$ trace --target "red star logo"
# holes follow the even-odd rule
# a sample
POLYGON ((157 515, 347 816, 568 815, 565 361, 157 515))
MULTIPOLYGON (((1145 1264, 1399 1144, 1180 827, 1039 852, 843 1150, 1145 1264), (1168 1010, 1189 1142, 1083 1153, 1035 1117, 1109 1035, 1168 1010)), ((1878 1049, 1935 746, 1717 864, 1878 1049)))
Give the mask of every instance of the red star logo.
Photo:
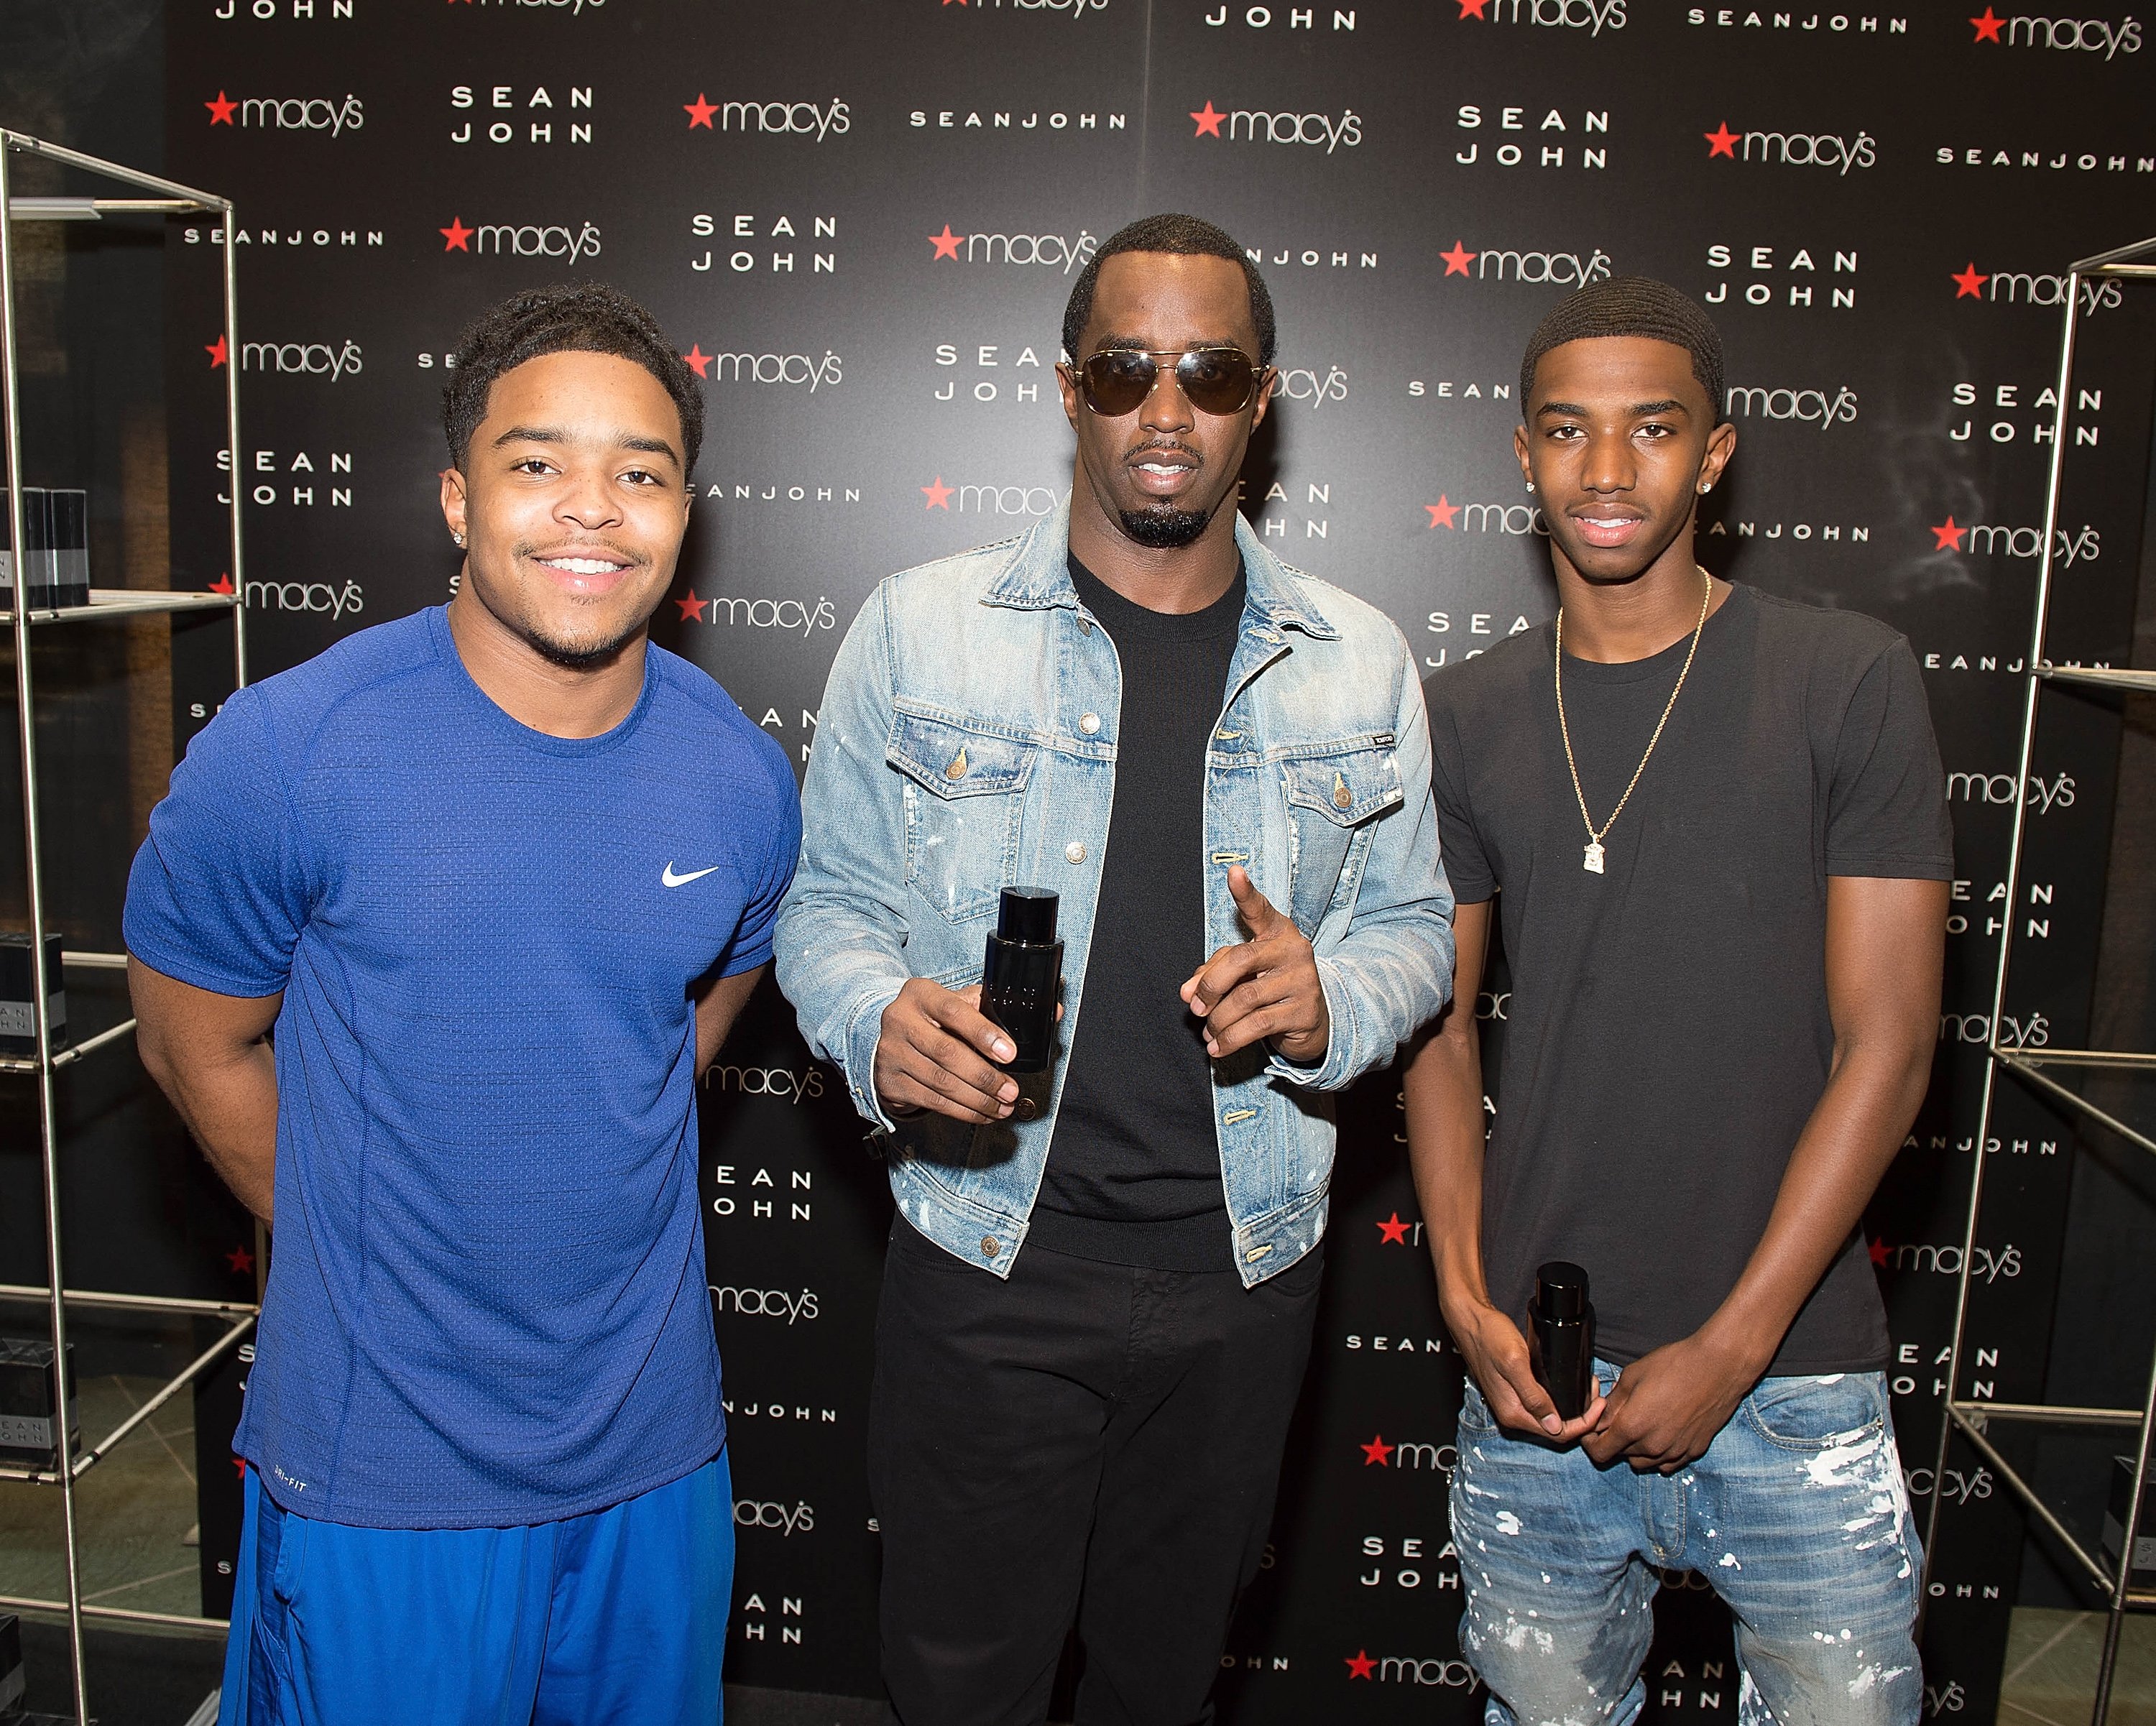
POLYGON ((1481 21, 1486 21, 1486 8, 1488 0, 1459 0, 1460 9, 1458 18, 1463 20, 1471 17, 1481 21))
POLYGON ((1974 42, 2001 43, 2000 30, 2005 21, 1996 16, 1989 4, 1983 16, 1969 19, 1975 29, 1974 42))
POLYGON ((235 1273, 249 1273, 254 1269, 254 1256, 250 1250, 242 1247, 225 1253, 229 1268, 235 1273))
MULTIPOLYGON (((1377 1662, 1363 1650, 1359 1650, 1356 1656, 1345 1657, 1345 1663, 1349 1669, 1348 1676, 1351 1679, 1359 1678, 1373 1681, 1373 1670, 1377 1662)), ((1460 0, 1463 6, 1474 3, 1474 0, 1460 0)))
POLYGON ((475 230, 462 224, 459 217, 453 216, 452 225, 439 230, 445 238, 445 250, 463 250, 470 253, 469 238, 475 230))
POLYGON ((1950 513, 1943 525, 1930 527, 1936 539, 1934 551, 1962 551, 1962 539, 1969 530, 1966 526, 1958 526, 1950 513))
POLYGON ((675 602, 680 608, 681 621, 703 622, 702 612, 705 607, 714 602, 699 600, 691 586, 685 597, 675 602))
POLYGON ((954 489, 943 485, 939 474, 932 486, 920 488, 928 500, 924 508, 949 510, 948 499, 954 489))
POLYGON ((1406 1244, 1411 1225, 1402 1221, 1396 1209, 1389 1218, 1376 1224, 1381 1233, 1381 1244, 1406 1244))
POLYGON ((708 366, 715 356, 703 354, 699 343, 692 343, 692 349, 682 356, 700 379, 708 379, 708 366))
POLYGON ((1884 1268, 1887 1264, 1890 1250, 1883 1240, 1871 1242, 1868 1249, 1871 1262, 1876 1268, 1884 1268))
POLYGON ((235 591, 228 572, 221 572, 219 577, 208 586, 208 591, 228 596, 235 591))
POLYGON ((226 363, 228 354, 226 337, 222 333, 213 344, 204 345, 206 352, 210 354, 212 370, 222 366, 226 363))
POLYGON ((1196 123, 1195 136, 1221 136, 1220 124, 1226 115, 1214 110, 1209 99, 1203 110, 1192 111, 1189 115, 1196 123))
POLYGON ((238 1478, 244 1481, 247 1470, 247 1465, 244 1458, 234 1456, 232 1459, 238 1478))
POLYGON ((1732 133, 1725 121, 1719 122, 1716 131, 1702 135, 1710 144, 1710 158, 1725 156, 1735 161, 1735 144, 1741 135, 1732 133))
POLYGON ((1478 254, 1465 249, 1463 242, 1455 239, 1454 248, 1438 254, 1446 263, 1445 276, 1449 277, 1455 274, 1465 275, 1468 274, 1468 264, 1478 254))
POLYGON ((685 112, 690 115, 689 129, 695 129, 699 126, 712 130, 711 116, 718 109, 708 102, 701 90, 697 100, 694 105, 682 105, 685 112))
POLYGON ((1398 1447, 1383 1441, 1381 1435, 1375 1435, 1372 1442, 1359 1445, 1366 1457, 1365 1466, 1389 1466, 1389 1456, 1398 1447))
POLYGON ((221 89, 218 99, 203 105, 210 111, 210 124, 232 125, 234 122, 232 117, 234 111, 239 105, 228 98, 221 89))
POLYGON ((957 260, 958 247, 967 237, 954 235, 947 221, 941 234, 930 236, 930 241, 934 249, 932 260, 945 259, 957 260))
POLYGON ((1964 297, 1981 297, 1981 289, 1989 278, 1986 274, 1978 272, 1972 260, 1962 273, 1951 273, 1950 278, 1958 284, 1957 300, 1964 297))
POLYGON ((1455 519, 1461 506, 1451 505, 1442 493, 1437 504, 1423 506, 1431 516, 1430 525, 1433 530, 1440 526, 1450 530, 1455 527, 1455 519))

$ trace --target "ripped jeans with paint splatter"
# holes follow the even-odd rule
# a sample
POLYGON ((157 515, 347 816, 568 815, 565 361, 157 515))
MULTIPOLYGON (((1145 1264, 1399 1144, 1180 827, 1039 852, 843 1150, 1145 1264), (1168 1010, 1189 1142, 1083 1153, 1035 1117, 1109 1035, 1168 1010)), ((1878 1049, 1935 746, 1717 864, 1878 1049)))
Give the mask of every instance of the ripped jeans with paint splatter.
MULTIPOLYGON (((1698 1571, 1732 1610, 1743 1726, 1917 1726, 1922 1703, 1921 1672, 1912 1637, 1922 1567, 1880 1373, 1766 1378, 1744 1400, 1704 1455, 1671 1476, 1597 1466, 1576 1446, 1561 1452, 1501 1431, 1474 1385, 1466 1386, 1450 1508, 1466 1594, 1461 1650, 1490 1690, 1486 1726, 1630 1726, 1643 1711, 1656 1569, 1698 1571)), ((1596 1363, 1606 1386, 1620 1370, 1596 1363)))

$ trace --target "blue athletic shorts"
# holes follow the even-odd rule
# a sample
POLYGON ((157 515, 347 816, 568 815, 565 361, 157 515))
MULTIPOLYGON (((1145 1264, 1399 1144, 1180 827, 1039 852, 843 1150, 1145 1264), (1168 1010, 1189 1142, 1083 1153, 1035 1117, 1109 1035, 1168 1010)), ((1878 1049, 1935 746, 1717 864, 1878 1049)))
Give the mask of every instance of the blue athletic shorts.
POLYGON ((219 1718, 220 1726, 380 1726, 396 1721, 442 1726, 713 1726, 721 1719, 721 1674, 735 1553, 728 1457, 722 1455, 682 1479, 602 1511, 536 1526, 474 1529, 384 1531, 306 1519, 280 1509, 247 1472, 242 1540, 219 1718))

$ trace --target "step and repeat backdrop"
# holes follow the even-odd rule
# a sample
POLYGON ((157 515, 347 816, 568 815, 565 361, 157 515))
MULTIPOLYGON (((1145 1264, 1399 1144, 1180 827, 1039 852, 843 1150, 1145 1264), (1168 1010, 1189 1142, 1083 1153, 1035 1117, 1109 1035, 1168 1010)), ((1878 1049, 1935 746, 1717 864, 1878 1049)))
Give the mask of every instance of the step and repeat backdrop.
MULTIPOLYGON (((2004 1401, 2041 1396, 2073 1138, 2063 1122, 2010 1086, 1985 1145, 1974 1140, 1999 924, 2023 937, 2010 1036, 2066 1045, 2084 1036, 2117 745, 2116 709, 2061 697, 2025 781, 2016 756, 2066 262, 2156 228, 2156 57, 2119 0, 2075 0, 2085 17, 1885 0, 1845 9, 1603 0, 176 0, 169 13, 169 171, 237 199, 235 222, 176 224, 169 239, 176 584, 229 588, 218 512, 235 484, 247 499, 247 616, 257 676, 450 594, 459 564, 436 510, 439 395, 462 325, 512 288, 567 278, 613 280, 650 304, 703 382, 711 420, 689 542, 660 638, 711 672, 800 763, 840 633, 881 575, 1027 527, 1067 493, 1071 448, 1051 378, 1064 300, 1100 239, 1138 213, 1186 209, 1221 223, 1263 267, 1281 313, 1281 399, 1245 471, 1240 506, 1269 546, 1386 608, 1434 673, 1548 617, 1554 603, 1543 525, 1510 456, 1518 354, 1543 311, 1577 284, 1645 271, 1699 295, 1725 331, 1738 458, 1701 525, 1701 560, 1737 581, 1889 619, 1926 668, 1960 842, 1936 1085, 1866 1232, 1894 1321, 1896 1411, 1913 1504, 1944 1512, 1927 1633, 1927 1713, 1989 1718, 2023 1555, 2023 1520, 1973 1454, 1933 1467, 1968 1181, 1980 1155, 1995 1186, 1979 1252, 1969 1391, 2004 1401), (241 472, 230 472, 213 430, 223 367, 244 372, 241 472), (219 341, 215 264, 239 254, 242 341, 219 341), (2030 865, 2012 904, 2002 882, 2015 803, 2028 805, 2030 865)), ((701 1099, 711 1288, 727 1368, 742 1558, 728 1672, 740 1682, 872 1696, 878 1546, 862 1457, 872 1328, 888 1206, 873 1143, 773 994, 744 1021, 701 1099)), ((1240 1722, 1479 1718, 1455 1634, 1461 1594, 1445 1509, 1460 1372, 1438 1316, 1389 1074, 1346 1102, 1320 1334, 1265 1565, 1223 1660, 1224 1717, 1240 1722)), ((2087 348, 2066 403, 2071 476, 2058 529, 2061 658, 2124 662, 2143 511, 2155 320, 2108 284, 2085 289, 2087 348)), ((1655 1719, 1734 1718, 1738 1687, 1726 1617, 1701 1577, 1668 1576, 1648 1682, 1655 1719)), ((229 1465, 206 1469, 205 1579, 213 1610, 234 1539, 229 1465)), ((182 662, 180 732, 198 730, 224 692, 212 659, 182 662)), ((1502 1039, 1502 976, 1476 1008, 1502 1039)), ((208 1462, 231 1426, 204 1420, 208 1462)))

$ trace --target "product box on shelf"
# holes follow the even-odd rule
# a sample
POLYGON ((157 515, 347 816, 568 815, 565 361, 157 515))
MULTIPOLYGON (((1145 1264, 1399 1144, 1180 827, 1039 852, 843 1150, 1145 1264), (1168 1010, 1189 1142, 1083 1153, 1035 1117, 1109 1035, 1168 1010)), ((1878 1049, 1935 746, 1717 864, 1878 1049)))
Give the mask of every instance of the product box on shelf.
MULTIPOLYGON (((49 1341, 0 1337, 0 1462, 41 1471, 58 1467, 54 1414, 59 1401, 53 1348, 49 1341)), ((70 1344, 64 1395, 69 1455, 80 1451, 80 1419, 70 1344)))
MULTIPOLYGON (((32 1007, 35 995, 29 935, 20 931, 0 931, 0 1055, 34 1056, 38 1051, 32 1007)), ((65 1042, 67 1006, 61 969, 65 942, 59 932, 48 932, 45 941, 48 989, 47 1005, 53 1046, 57 1048, 65 1042)))
MULTIPOLYGON (((2132 1456, 2116 1456, 2102 1529, 2102 1549, 2103 1556, 2116 1566, 2119 1562, 2128 1506, 2131 1501, 2134 1466, 2132 1456)), ((2156 1585, 2156 1471, 2152 1471, 2152 1478, 2144 1486, 2141 1513, 2133 1544, 2129 1585, 2138 1590, 2156 1585)))
MULTIPOLYGON (((87 492, 79 489, 52 489, 28 486, 22 488, 23 564, 22 585, 30 610, 85 606, 89 603, 87 492)), ((0 607, 13 607, 17 586, 3 513, 0 515, 0 607)), ((8 492, 0 488, 0 512, 8 507, 8 492)))

